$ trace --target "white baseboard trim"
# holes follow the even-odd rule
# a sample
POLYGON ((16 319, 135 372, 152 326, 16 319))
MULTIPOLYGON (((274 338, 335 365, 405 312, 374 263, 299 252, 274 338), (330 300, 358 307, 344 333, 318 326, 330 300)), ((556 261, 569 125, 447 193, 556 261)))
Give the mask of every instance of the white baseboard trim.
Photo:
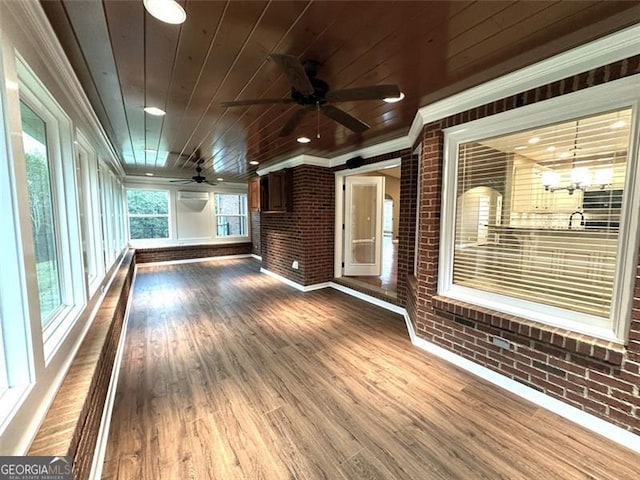
POLYGON ((369 295, 342 285, 332 282, 328 282, 330 287, 342 292, 363 300, 367 302, 378 306, 399 314, 403 315, 407 311, 402 307, 385 301, 379 298, 375 297, 369 295))
POLYGON ((174 265, 183 264, 204 262, 216 260, 224 260, 246 258, 251 258, 252 254, 238 254, 236 255, 229 255, 209 257, 201 257, 189 259, 152 262, 137 263, 135 268, 141 268, 154 266, 169 265, 174 265))
POLYGON ((414 330, 413 325, 406 311, 405 318, 412 344, 417 347, 467 371, 495 385, 585 428, 640 454, 640 437, 624 429, 525 385, 470 360, 417 336, 414 330))
MULTIPOLYGON (((624 429, 516 381, 417 336, 410 318, 405 308, 401 307, 333 282, 314 285, 312 289, 330 287, 363 300, 404 316, 405 321, 411 342, 414 346, 434 355, 468 372, 562 417, 633 451, 640 453, 640 437, 624 429)), ((261 271, 302 291, 307 288, 262 268, 261 271)))
POLYGON ((321 289, 329 287, 330 282, 324 282, 322 283, 304 286, 285 277, 264 268, 260 268, 260 272, 265 274, 282 282, 300 291, 305 292, 321 289))
POLYGON ((117 348, 106 397, 95 447, 89 478, 92 479, 98 479, 102 478, 103 466, 107 448, 110 425, 116 394, 121 364, 125 347, 126 334, 129 320, 130 309, 133 296, 132 293, 137 274, 137 266, 132 279, 131 288, 125 310, 121 333, 117 348))
POLYGON ((254 254, 251 254, 250 256, 255 259, 261 262, 262 261, 262 257, 258 255, 254 254))

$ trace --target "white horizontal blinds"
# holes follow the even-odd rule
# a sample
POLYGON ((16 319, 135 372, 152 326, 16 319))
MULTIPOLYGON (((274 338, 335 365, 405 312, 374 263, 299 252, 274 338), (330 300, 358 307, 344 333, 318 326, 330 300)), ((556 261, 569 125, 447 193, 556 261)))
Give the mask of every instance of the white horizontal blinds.
POLYGON ((453 284, 506 295, 548 305, 608 318, 610 314, 621 209, 624 195, 624 184, 630 131, 631 109, 613 112, 459 145, 453 284))

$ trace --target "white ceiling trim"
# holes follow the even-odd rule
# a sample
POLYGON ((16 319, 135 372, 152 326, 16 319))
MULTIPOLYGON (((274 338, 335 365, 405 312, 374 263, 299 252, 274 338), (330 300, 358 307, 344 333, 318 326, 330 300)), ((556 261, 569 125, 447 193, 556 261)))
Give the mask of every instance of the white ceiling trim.
POLYGON ((312 165, 330 168, 342 165, 346 163, 348 159, 358 156, 362 156, 363 158, 367 158, 408 148, 411 146, 408 135, 395 139, 374 145, 351 151, 348 153, 331 158, 320 157, 307 155, 300 155, 287 160, 270 165, 256 172, 260 176, 286 168, 290 168, 302 165, 312 165))
POLYGON ((281 162, 266 166, 262 169, 258 169, 256 173, 260 176, 286 168, 291 168, 302 165, 309 165, 326 167, 330 167, 330 159, 303 154, 281 162))
POLYGON ((597 40, 570 50, 498 78, 420 108, 417 113, 409 133, 411 144, 415 142, 424 125, 506 97, 563 79, 640 53, 640 23, 597 40))
MULTIPOLYGON (((28 25, 23 26, 33 37, 43 63, 50 71, 53 78, 57 78, 63 91, 67 92, 72 103, 78 108, 111 155, 111 158, 105 159, 109 165, 120 177, 124 177, 125 173, 117 154, 87 97, 46 16, 40 2, 24 2, 8 2, 7 6, 12 9, 17 18, 23 19, 28 25)), ((86 136, 90 132, 84 132, 86 136)))
POLYGON ((411 143, 409 141, 409 137, 405 135, 405 136, 371 146, 351 151, 352 152, 331 158, 330 163, 331 167, 339 166, 345 164, 351 157, 360 156, 364 158, 368 158, 393 152, 411 147, 411 143))

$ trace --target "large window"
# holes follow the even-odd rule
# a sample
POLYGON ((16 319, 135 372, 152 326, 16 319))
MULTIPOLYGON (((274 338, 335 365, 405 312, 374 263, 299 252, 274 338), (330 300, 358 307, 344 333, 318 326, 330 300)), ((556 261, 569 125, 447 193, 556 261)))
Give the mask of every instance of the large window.
POLYGON ((626 242, 621 242, 621 231, 636 238, 637 223, 623 212, 630 209, 631 197, 627 190, 627 178, 635 168, 633 133, 635 111, 624 105, 586 114, 580 111, 564 113, 562 121, 552 121, 553 113, 531 109, 518 120, 511 120, 517 112, 509 112, 502 122, 488 118, 447 132, 445 177, 446 185, 439 292, 491 308, 611 339, 623 339, 623 330, 615 325, 629 302, 622 297, 623 278, 629 275, 629 262, 624 261, 626 242))
POLYGON ((247 194, 239 194, 216 193, 214 195, 216 226, 216 234, 218 237, 239 236, 247 236, 247 194))
POLYGON ((31 224, 36 265, 36 273, 40 306, 41 320, 44 326, 50 322, 56 309, 62 305, 61 288, 55 226, 56 222, 54 214, 51 176, 47 150, 47 135, 45 122, 28 106, 24 102, 20 102, 21 115, 23 132, 23 143, 25 155, 31 224))
POLYGON ((139 239, 150 239, 169 238, 169 192, 160 190, 129 189, 127 192, 127 199, 130 239, 134 240, 139 239))

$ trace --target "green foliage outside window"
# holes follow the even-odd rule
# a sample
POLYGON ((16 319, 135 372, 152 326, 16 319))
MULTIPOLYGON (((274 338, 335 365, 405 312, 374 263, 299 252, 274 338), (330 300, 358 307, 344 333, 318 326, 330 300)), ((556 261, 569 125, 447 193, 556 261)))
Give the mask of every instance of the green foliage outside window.
POLYGON ((41 320, 44 326, 52 319, 52 314, 62 303, 58 258, 56 246, 56 231, 51 180, 47 156, 47 146, 46 123, 29 107, 21 101, 21 114, 23 130, 23 145, 25 154, 26 170, 30 215, 36 265, 36 275, 38 287, 41 320))
POLYGON ((168 219, 169 199, 168 192, 151 190, 131 189, 127 191, 127 201, 129 216, 129 225, 130 239, 144 239, 169 238, 169 224, 168 219))

